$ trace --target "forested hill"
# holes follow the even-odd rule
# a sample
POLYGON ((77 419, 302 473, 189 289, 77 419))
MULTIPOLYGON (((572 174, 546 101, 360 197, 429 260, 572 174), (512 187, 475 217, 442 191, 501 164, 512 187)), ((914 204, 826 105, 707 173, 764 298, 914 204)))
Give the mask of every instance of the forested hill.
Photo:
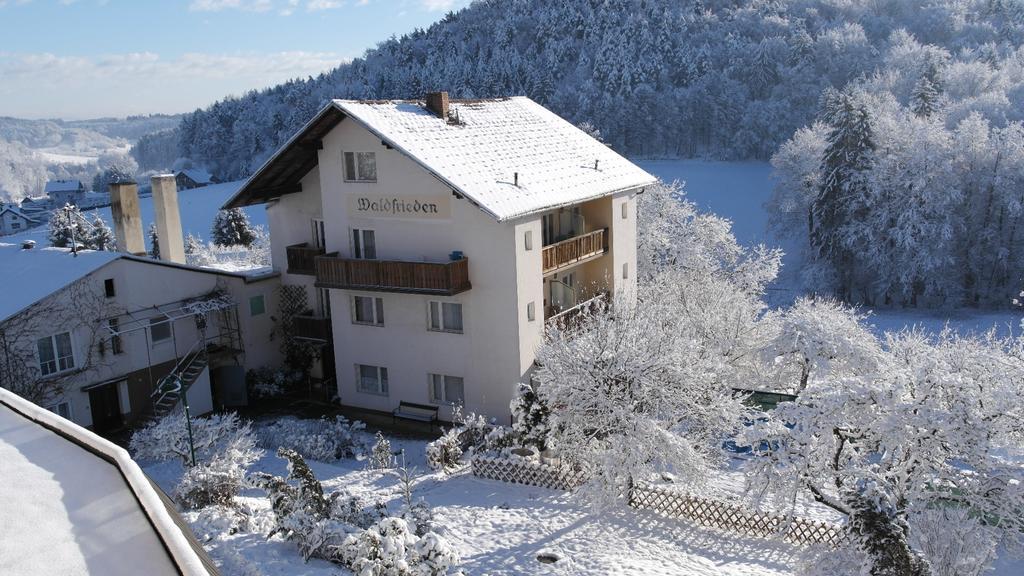
POLYGON ((177 153, 209 168, 222 178, 245 177, 294 132, 329 98, 412 98, 440 88, 462 98, 526 94, 574 122, 590 122, 617 150, 636 156, 768 158, 782 142, 815 117, 823 89, 876 73, 888 65, 893 33, 902 28, 922 44, 935 44, 954 54, 982 55, 1021 45, 1024 34, 1024 9, 1014 0, 752 0, 481 0, 425 29, 385 41, 359 58, 320 76, 228 99, 186 117, 180 128, 177 153))

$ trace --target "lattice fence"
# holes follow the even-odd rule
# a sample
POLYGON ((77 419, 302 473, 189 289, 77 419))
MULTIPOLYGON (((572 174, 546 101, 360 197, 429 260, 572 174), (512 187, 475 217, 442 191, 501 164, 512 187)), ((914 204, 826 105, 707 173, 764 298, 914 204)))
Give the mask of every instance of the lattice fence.
MULTIPOLYGON (((628 504, 634 508, 651 510, 673 517, 686 519, 705 526, 726 530, 745 535, 766 538, 781 537, 784 541, 798 545, 823 544, 838 546, 848 535, 842 526, 808 519, 748 510, 736 505, 716 500, 698 497, 668 488, 638 485, 630 491, 628 504)), ((478 455, 472 458, 472 471, 477 477, 560 490, 573 490, 585 482, 587 478, 582 471, 527 460, 482 456, 478 455)))
POLYGON ((472 460, 472 471, 475 476, 512 483, 516 483, 561 490, 571 490, 581 485, 585 480, 583 473, 569 468, 520 459, 499 458, 477 455, 472 460))
POLYGON ((749 510, 725 502, 697 497, 670 489, 650 486, 636 486, 630 491, 629 506, 640 509, 650 509, 672 517, 684 518, 702 525, 731 531, 746 535, 767 538, 781 536, 785 541, 799 545, 819 544, 838 545, 846 538, 846 532, 841 526, 802 518, 791 518, 786 516, 749 510))

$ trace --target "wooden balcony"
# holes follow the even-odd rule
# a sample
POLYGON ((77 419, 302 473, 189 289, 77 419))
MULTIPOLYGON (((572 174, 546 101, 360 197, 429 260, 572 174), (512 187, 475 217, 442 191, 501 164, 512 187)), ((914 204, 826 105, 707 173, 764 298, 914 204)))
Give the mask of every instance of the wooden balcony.
POLYGON ((610 305, 610 296, 607 292, 603 292, 570 308, 560 310, 555 307, 548 306, 545 311, 545 323, 548 328, 555 328, 564 331, 571 331, 578 327, 587 315, 595 313, 610 305))
POLYGON ((542 252, 543 274, 550 274, 569 267, 604 255, 608 251, 607 239, 609 229, 605 228, 561 241, 544 247, 542 252))
POLYGON ((335 254, 316 257, 316 286, 326 288, 441 295, 449 296, 469 290, 470 286, 467 258, 442 263, 405 261, 352 259, 340 258, 335 254))
POLYGON ((295 338, 307 340, 323 341, 325 342, 331 340, 332 331, 331 326, 331 319, 329 318, 312 315, 301 315, 292 318, 292 333, 295 338))
POLYGON ((287 263, 287 273, 293 274, 315 275, 315 257, 325 254, 324 249, 309 245, 309 243, 304 243, 286 247, 287 263))

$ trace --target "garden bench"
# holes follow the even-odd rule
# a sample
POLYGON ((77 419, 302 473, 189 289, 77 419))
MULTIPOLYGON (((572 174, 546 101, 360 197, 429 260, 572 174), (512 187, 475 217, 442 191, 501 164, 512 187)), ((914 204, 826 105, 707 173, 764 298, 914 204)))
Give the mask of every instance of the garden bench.
POLYGON ((399 418, 424 422, 428 422, 433 430, 434 425, 438 420, 438 416, 439 406, 427 405, 401 401, 399 407, 392 411, 394 421, 399 418))

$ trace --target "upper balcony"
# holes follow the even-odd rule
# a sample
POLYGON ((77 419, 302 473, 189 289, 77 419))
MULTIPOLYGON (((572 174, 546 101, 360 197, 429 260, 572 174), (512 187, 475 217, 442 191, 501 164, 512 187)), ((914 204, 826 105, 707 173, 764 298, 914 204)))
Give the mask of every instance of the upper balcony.
POLYGON ((325 342, 330 341, 332 332, 330 318, 313 314, 311 310, 305 314, 292 317, 292 331, 295 338, 306 340, 325 342))
POLYGON ((315 257, 316 275, 316 287, 406 293, 451 296, 471 289, 468 268, 468 259, 464 258, 447 262, 429 262, 385 260, 352 259, 339 257, 336 253, 315 257))
POLYGON ((557 272, 587 261, 603 256, 608 250, 608 229, 604 228, 563 240, 544 247, 542 252, 543 274, 545 275, 557 272))
POLYGON ((287 273, 291 274, 316 275, 315 258, 325 253, 324 249, 313 246, 308 243, 303 243, 286 247, 287 263, 287 273))

